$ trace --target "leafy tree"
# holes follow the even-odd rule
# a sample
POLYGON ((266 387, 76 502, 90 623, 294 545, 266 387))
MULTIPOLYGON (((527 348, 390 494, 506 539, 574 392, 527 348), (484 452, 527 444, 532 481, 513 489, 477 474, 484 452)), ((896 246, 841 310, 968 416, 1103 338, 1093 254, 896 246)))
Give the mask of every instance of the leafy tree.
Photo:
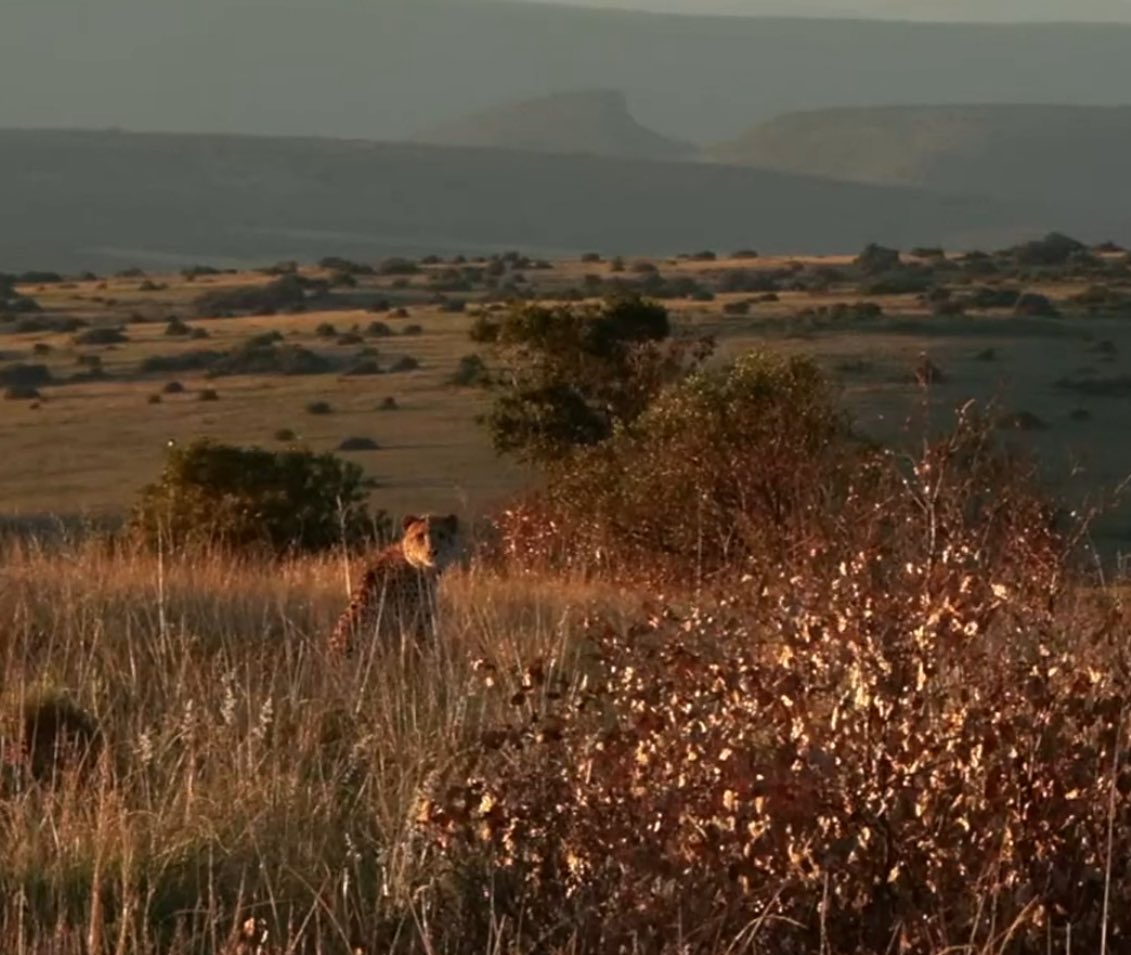
POLYGON ((483 419, 498 452, 543 465, 562 460, 579 447, 596 445, 609 437, 617 427, 632 423, 668 383, 683 376, 709 356, 712 344, 709 340, 673 340, 669 313, 659 304, 627 295, 598 305, 518 305, 499 317, 481 316, 471 330, 472 340, 489 348, 494 364, 489 373, 495 401, 483 419))
POLYGON ((388 520, 383 510, 371 516, 365 501, 373 484, 358 465, 330 455, 301 450, 273 451, 220 444, 204 439, 185 446, 170 446, 160 479, 142 490, 131 520, 132 529, 147 543, 175 547, 208 545, 238 552, 266 552, 278 555, 325 550, 344 543, 353 544, 389 534, 388 520))
POLYGON ((1053 232, 1041 239, 1024 243, 1011 250, 1014 259, 1019 265, 1048 266, 1064 265, 1074 258, 1080 257, 1087 258, 1088 250, 1084 244, 1064 234, 1053 232))
POLYGON ((897 250, 870 243, 859 254, 853 262, 865 274, 873 275, 891 271, 899 268, 901 263, 900 255, 897 250))

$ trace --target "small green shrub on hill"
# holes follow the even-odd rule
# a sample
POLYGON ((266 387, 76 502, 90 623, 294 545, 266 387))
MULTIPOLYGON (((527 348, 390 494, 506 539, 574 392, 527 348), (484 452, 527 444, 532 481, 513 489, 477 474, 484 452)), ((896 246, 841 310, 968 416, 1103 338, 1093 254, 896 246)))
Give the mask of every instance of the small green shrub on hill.
POLYGON ((359 466, 328 454, 291 450, 279 452, 221 444, 202 439, 190 445, 170 447, 159 480, 143 489, 131 518, 131 529, 149 545, 170 548, 209 546, 231 551, 280 555, 324 550, 388 536, 389 528, 385 512, 370 514, 365 500, 373 485, 359 466))

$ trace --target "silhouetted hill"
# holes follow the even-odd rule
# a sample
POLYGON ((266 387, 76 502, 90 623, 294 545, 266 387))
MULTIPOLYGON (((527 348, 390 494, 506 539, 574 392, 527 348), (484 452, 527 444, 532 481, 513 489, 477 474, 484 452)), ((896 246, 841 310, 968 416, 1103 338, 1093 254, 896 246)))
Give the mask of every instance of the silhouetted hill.
POLYGON ((587 250, 647 254, 751 246, 768 251, 816 253, 857 249, 870 240, 899 244, 993 245, 1050 228, 1051 222, 992 203, 938 196, 916 190, 879 188, 719 165, 556 156, 512 151, 301 139, 80 132, 0 131, 0 269, 46 268, 103 270, 132 264, 178 266, 198 261, 261 264, 281 257, 308 260, 335 253, 354 257, 521 249, 546 255, 587 250))
POLYGON ((503 148, 537 152, 648 159, 668 159, 691 158, 696 151, 693 146, 660 135, 640 125, 632 116, 623 93, 601 90, 560 93, 510 104, 476 113, 464 119, 423 131, 413 138, 420 142, 442 145, 503 148))
POLYGON ((735 141, 710 150, 716 158, 762 168, 874 184, 911 186, 958 193, 979 193, 1007 201, 1036 204, 1055 209, 1066 228, 1078 222, 1093 230, 1105 222, 1126 236, 1131 211, 1131 107, 1087 107, 990 105, 827 110, 787 115, 761 125, 735 141))
POLYGON ((658 15, 485 0, 200 0, 174 3, 148 0, 20 0, 3 5, 0 45, 0 126, 77 127, 361 137, 394 140, 498 104, 570 89, 608 88, 624 91, 636 120, 661 134, 692 142, 717 142, 758 121, 789 111, 829 107, 955 102, 1121 103, 1131 87, 1131 28, 1090 25, 979 25, 658 15))

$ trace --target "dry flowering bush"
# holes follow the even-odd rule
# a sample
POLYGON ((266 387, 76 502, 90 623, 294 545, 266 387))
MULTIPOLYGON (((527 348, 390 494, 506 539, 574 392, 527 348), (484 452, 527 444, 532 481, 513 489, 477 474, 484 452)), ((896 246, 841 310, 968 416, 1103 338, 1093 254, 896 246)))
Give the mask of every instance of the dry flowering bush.
POLYGON ((1097 951, 1104 932, 1112 951, 1131 944, 1131 766, 1125 756, 1131 660, 1115 637, 1116 617, 1080 609, 1069 577, 1068 546, 1017 462, 991 449, 983 430, 969 422, 906 465, 884 457, 843 495, 843 511, 797 563, 734 578, 707 610, 652 609, 628 629, 591 622, 580 658, 517 668, 486 660, 479 667, 487 691, 506 694, 515 716, 486 732, 468 762, 430 790, 417 823, 438 858, 478 883, 522 950, 560 947, 589 952, 1018 952, 1097 951))

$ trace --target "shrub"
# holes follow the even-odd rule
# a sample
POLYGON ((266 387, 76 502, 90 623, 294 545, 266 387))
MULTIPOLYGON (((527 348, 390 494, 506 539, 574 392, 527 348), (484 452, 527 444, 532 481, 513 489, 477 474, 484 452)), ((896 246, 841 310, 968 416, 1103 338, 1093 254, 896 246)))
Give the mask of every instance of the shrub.
POLYGON ((129 341, 128 337, 120 328, 96 327, 83 330, 75 335, 73 340, 75 345, 105 345, 123 343, 129 341))
POLYGON ((355 437, 357 436, 344 439, 338 444, 338 451, 348 452, 367 451, 379 450, 379 445, 374 441, 366 437, 355 437))
POLYGON ((248 343, 222 355, 208 366, 207 374, 211 377, 239 375, 279 374, 289 376, 323 374, 333 370, 333 364, 327 359, 299 345, 293 344, 275 344, 263 347, 248 343))
POLYGON ((418 324, 408 324, 403 327, 401 335, 413 337, 423 334, 423 328, 418 324))
POLYGON ((599 550, 618 567, 646 567, 661 575, 710 575, 784 558, 781 547, 806 546, 808 521, 831 506, 828 500, 852 459, 854 446, 846 417, 835 407, 832 388, 811 361, 752 352, 727 369, 697 373, 665 389, 633 422, 619 425, 611 439, 573 455, 553 470, 553 479, 541 498, 555 516, 553 522, 571 527, 571 543, 584 555, 599 550))
POLYGON ((162 395, 158 393, 153 393, 155 394, 150 394, 147 398, 147 403, 153 405, 157 404, 161 404, 163 401, 162 395))
POLYGON ((365 358, 356 362, 343 372, 343 376, 369 376, 383 374, 378 362, 375 358, 365 358))
POLYGON ((204 317, 237 313, 248 314, 269 314, 305 303, 307 289, 321 290, 325 288, 324 284, 305 279, 295 274, 285 274, 263 285, 211 290, 197 297, 193 304, 195 314, 204 317))
POLYGON ((318 325, 315 330, 315 336, 323 338, 332 338, 337 335, 337 331, 334 325, 328 322, 323 322, 318 325))
POLYGON ((63 277, 58 273, 53 271, 35 270, 30 270, 14 276, 14 282, 20 284, 32 284, 36 285, 55 284, 63 282, 63 277))
POLYGON ((616 427, 637 419, 663 386, 703 360, 710 351, 709 341, 672 341, 669 315, 661 305, 632 297, 611 299, 600 306, 516 306, 498 319, 481 315, 472 327, 471 339, 491 350, 490 378, 497 383, 493 405, 483 419, 498 453, 512 454, 522 460, 545 463, 563 459, 579 447, 592 446, 608 438, 616 427))
POLYGON ((293 442, 296 438, 296 434, 294 430, 289 428, 280 428, 275 431, 273 435, 274 439, 281 442, 293 442))
POLYGON ((393 335, 393 331, 385 322, 379 321, 372 321, 365 327, 365 334, 371 337, 379 337, 377 338, 389 337, 393 335))
POLYGON ((198 392, 197 396, 197 400, 203 402, 211 402, 219 400, 219 395, 216 390, 209 388, 205 388, 198 392))
POLYGON ((165 394, 179 394, 185 392, 185 387, 180 381, 169 381, 163 386, 162 391, 165 394))
POLYGON ((378 274, 385 276, 408 276, 418 274, 421 270, 420 266, 416 263, 408 259, 395 257, 384 260, 378 268, 378 274))
POLYGON ((1087 253, 1087 247, 1082 243, 1060 233, 1052 232, 1042 239, 1028 242, 1013 248, 1010 253, 1015 261, 1021 265, 1053 266, 1066 264, 1074 256, 1087 253))
POLYGON ((33 354, 38 355, 42 355, 49 354, 53 349, 49 343, 43 342, 38 342, 33 345, 33 354))
MULTIPOLYGON (((696 596, 697 611, 652 604, 626 624, 593 619, 578 658, 480 661, 484 692, 503 712, 462 765, 436 780, 419 814, 434 851, 491 897, 491 924, 514 925, 513 951, 714 952, 756 932, 756 951, 872 955, 893 951, 1039 952, 1064 946, 1065 925, 1084 951, 1096 950, 1104 916, 1105 873, 1127 891, 1125 867, 1107 864, 1131 851, 1126 799, 1131 772, 1120 760, 1130 687, 1124 664, 1109 667, 1111 625, 1093 616, 1081 627, 1056 615, 1076 599, 1065 578, 1067 542, 1054 532, 1028 465, 994 449, 985 420, 969 415, 905 466, 892 455, 864 454, 831 492, 796 487, 824 518, 814 523, 802 504, 796 525, 764 539, 784 556, 753 570, 741 559, 714 601, 696 596)), ((726 460, 728 446, 713 445, 702 468, 762 470, 766 455, 726 460)), ((722 496, 736 516, 761 507, 759 494, 722 496)), ((688 398, 686 425, 697 427, 700 379, 688 398)), ((704 505, 689 493, 682 523, 695 524, 704 505)), ((690 580, 700 551, 695 537, 682 553, 690 580)), ((1123 909, 1109 924, 1123 938, 1131 919, 1123 909)), ((747 525, 739 519, 721 530, 742 540, 747 525)), ((714 386, 755 373, 755 366, 720 377, 714 386)), ((812 376, 774 359, 778 372, 812 376)), ((785 490, 792 480, 769 461, 785 490)))
POLYGON ((29 364, 17 362, 0 368, 0 387, 14 387, 25 386, 34 388, 49 385, 52 381, 52 376, 46 365, 40 364, 29 364))
POLYGON ((42 396, 36 387, 29 385, 9 385, 4 390, 4 396, 6 400, 37 400, 42 396))
POLYGON ((887 248, 871 242, 854 260, 854 265, 865 274, 872 275, 898 270, 901 264, 900 255, 898 250, 887 248))
POLYGON ((166 325, 164 332, 166 336, 174 337, 187 336, 191 334, 191 328, 181 319, 174 316, 169 319, 166 325))
POLYGON ((388 369, 390 373, 410 372, 419 369, 420 363, 417 359, 411 356, 401 356, 394 361, 388 369))
POLYGON ((308 402, 305 407, 306 413, 314 415, 327 415, 333 413, 333 409, 330 403, 323 400, 308 402))
POLYGON ((1014 313, 1019 316, 1036 317, 1058 317, 1060 313, 1048 297, 1040 293, 1027 292, 1019 296, 1014 307, 1014 313))
POLYGON ((337 256, 329 256, 321 259, 318 264, 322 268, 334 272, 353 275, 372 275, 376 272, 373 267, 366 264, 359 263, 337 256))
POLYGON ((264 275, 279 277, 297 275, 298 269, 298 263, 293 260, 283 260, 272 265, 261 268, 257 270, 264 275))
POLYGON ((197 277, 214 276, 221 274, 221 271, 217 268, 205 265, 192 265, 181 270, 181 274, 187 281, 194 281, 197 277))
POLYGON ((256 349, 266 347, 284 341, 282 333, 273 330, 256 334, 247 339, 242 343, 242 347, 256 349))
POLYGON ((144 374, 159 374, 207 370, 219 361, 225 353, 213 350, 201 349, 169 355, 157 355, 149 356, 140 363, 140 371, 144 374))
POLYGON ((16 314, 28 314, 37 313, 42 310, 38 303, 33 299, 29 297, 17 295, 5 301, 0 296, 0 305, 6 312, 16 314))
POLYGON ((386 396, 381 402, 378 407, 378 410, 386 411, 397 410, 399 407, 398 403, 394 397, 390 396, 386 396))
POLYGON ((159 481, 143 489, 131 519, 131 528, 150 545, 176 548, 205 545, 241 552, 266 552, 278 555, 329 549, 344 543, 353 545, 372 538, 375 528, 381 537, 389 535, 388 521, 383 512, 370 516, 365 501, 371 485, 359 467, 330 455, 294 450, 277 452, 219 444, 203 439, 187 446, 170 447, 159 481))
POLYGON ((472 387, 488 385, 490 378, 488 368, 480 355, 476 354, 462 356, 450 380, 451 384, 462 387, 472 387))

